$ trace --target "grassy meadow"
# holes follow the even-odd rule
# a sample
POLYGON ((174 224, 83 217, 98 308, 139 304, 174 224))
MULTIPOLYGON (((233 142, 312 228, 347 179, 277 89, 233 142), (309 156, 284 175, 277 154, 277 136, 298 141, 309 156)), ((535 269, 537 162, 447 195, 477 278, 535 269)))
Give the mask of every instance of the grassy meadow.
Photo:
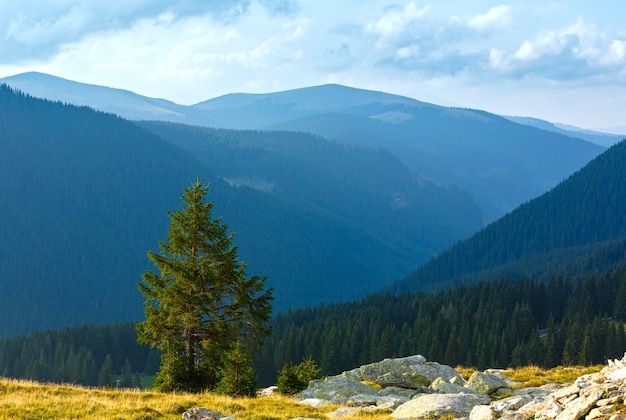
MULTIPOLYGON (((299 404, 292 398, 278 395, 269 397, 247 398, 235 398, 209 393, 192 394, 188 393, 163 393, 147 390, 101 389, 0 378, 0 419, 87 419, 136 420, 181 419, 184 411, 194 407, 204 407, 241 420, 282 420, 301 417, 326 419, 327 414, 340 408, 336 406, 314 408, 299 404)), ((598 371, 604 366, 580 367, 563 367, 547 370, 531 366, 517 369, 508 369, 502 372, 506 376, 527 386, 538 386, 549 382, 566 383, 572 382, 581 375, 598 371)), ((362 412, 346 418, 351 419, 390 420, 389 411, 384 412, 362 412)), ((474 370, 467 368, 457 368, 464 377, 469 377, 474 370)))

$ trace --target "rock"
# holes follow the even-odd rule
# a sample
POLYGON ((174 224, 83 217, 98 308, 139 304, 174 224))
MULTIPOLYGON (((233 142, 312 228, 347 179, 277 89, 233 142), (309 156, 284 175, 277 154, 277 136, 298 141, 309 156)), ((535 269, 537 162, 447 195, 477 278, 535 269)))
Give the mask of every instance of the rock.
POLYGON ((350 406, 365 407, 382 407, 392 409, 396 408, 410 399, 399 395, 385 395, 387 396, 368 394, 360 394, 349 398, 344 405, 350 406))
POLYGON ((303 400, 313 398, 329 401, 331 404, 344 405, 350 398, 360 394, 377 396, 378 392, 373 388, 363 384, 357 380, 349 377, 339 376, 335 376, 320 380, 314 380, 309 382, 309 387, 296 395, 297 400, 303 400))
POLYGON ((426 394, 420 395, 409 401, 403 404, 391 413, 392 418, 401 419, 435 418, 451 416, 455 418, 464 417, 468 417, 474 407, 483 404, 489 404, 490 398, 483 394, 477 394, 469 393, 467 394, 426 394))
MULTIPOLYGON (((512 412, 514 413, 507 414, 499 418, 498 420, 529 420, 529 418, 530 417, 524 416, 518 413, 512 412)), ((531 419, 533 417, 531 416, 530 416, 531 419)))
POLYGON ((459 375, 460 376, 456 376, 450 379, 449 382, 450 383, 454 385, 465 386, 466 382, 466 381, 463 377, 459 375))
MULTIPOLYGON (((511 382, 497 371, 476 372, 466 383, 457 373, 432 378, 433 372, 447 372, 450 367, 426 361, 420 356, 398 359, 386 359, 381 362, 367 365, 324 380, 311 381, 309 388, 298 395, 302 403, 315 404, 336 404, 345 406, 330 416, 336 418, 367 410, 393 410, 391 417, 398 419, 419 419, 444 417, 467 418, 474 420, 525 420, 532 418, 539 420, 578 420, 586 415, 586 420, 607 419, 619 407, 625 403, 626 395, 626 354, 622 360, 610 361, 602 371, 580 377, 572 384, 553 384, 511 391, 511 382), (387 386, 381 389, 364 385, 359 380, 373 381, 377 383, 401 383, 406 386, 387 386), (414 380, 421 377, 426 378, 430 386, 414 388, 414 380), (491 397, 497 395, 498 391, 512 395, 491 401, 491 397)), ((611 420, 626 420, 616 413, 611 420)))
POLYGON ((476 371, 472 375, 467 382, 465 386, 467 388, 483 394, 491 394, 502 388, 508 388, 509 384, 500 374, 480 372, 476 371))
POLYGON ((234 420, 234 417, 229 417, 224 415, 205 408, 193 408, 187 411, 182 414, 182 418, 185 420, 234 420))
POLYGON ((592 420, 597 418, 604 417, 610 414, 614 411, 613 407, 607 406, 600 406, 590 410, 589 414, 585 417, 585 420, 592 420))
MULTIPOLYGON (((403 398, 407 401, 415 396, 419 393, 421 393, 416 390, 403 388, 391 386, 382 389, 377 391, 380 396, 391 396, 403 398)), ((424 390, 428 390, 427 388, 424 390)))
POLYGON ((449 382, 454 378, 462 380, 462 376, 451 367, 434 362, 426 362, 424 357, 419 355, 402 358, 384 359, 383 361, 362 366, 358 368, 343 373, 342 375, 348 377, 353 378, 359 381, 371 381, 383 387, 394 386, 405 388, 419 389, 423 387, 428 387, 433 381, 439 377, 449 382))
POLYGON ((361 408, 346 407, 342 407, 335 411, 327 414, 326 416, 329 418, 341 418, 350 417, 356 415, 360 410, 361 412, 361 408))
POLYGON ((446 394, 461 393, 476 392, 472 390, 460 385, 456 385, 446 381, 441 378, 438 378, 433 381, 429 387, 436 392, 446 394))
POLYGON ((548 398, 544 399, 535 399, 518 409, 516 413, 529 417, 533 416, 538 419, 555 419, 563 410, 562 406, 552 399, 548 398))
POLYGON ((319 407, 326 406, 331 404, 329 401, 316 398, 306 398, 304 399, 299 401, 299 403, 304 405, 308 405, 312 407, 319 407))
POLYGON ((478 405, 474 406, 469 416, 469 420, 496 420, 496 414, 494 411, 493 407, 486 405, 478 405))
POLYGON ((278 393, 278 387, 276 386, 271 386, 266 388, 265 388, 258 391, 256 395, 260 397, 264 397, 273 395, 277 393, 278 393))
POLYGON ((515 396, 521 395, 542 396, 546 396, 551 394, 564 387, 563 385, 559 384, 549 384, 539 387, 532 387, 520 389, 513 390, 512 395, 515 396))
POLYGON ((556 420, 576 420, 585 415, 594 407, 596 402, 602 398, 603 390, 599 388, 593 388, 587 393, 572 401, 567 404, 562 412, 557 415, 556 420))
POLYGON ((534 400, 534 398, 530 395, 518 395, 516 396, 512 396, 495 401, 491 403, 491 406, 498 417, 499 417, 508 412, 516 411, 525 405, 534 400))

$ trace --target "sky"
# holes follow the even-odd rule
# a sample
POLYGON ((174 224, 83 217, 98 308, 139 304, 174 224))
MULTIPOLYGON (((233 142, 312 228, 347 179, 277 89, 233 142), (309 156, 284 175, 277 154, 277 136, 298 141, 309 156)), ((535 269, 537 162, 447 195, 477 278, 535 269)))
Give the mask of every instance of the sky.
POLYGON ((622 0, 519 1, 457 0, 418 1, 350 0, 29 0, 14 1, 0 0, 0 78, 33 70, 80 82, 131 90, 141 95, 167 99, 186 106, 232 92, 265 93, 330 83, 387 92, 442 105, 481 109, 499 114, 534 117, 585 128, 606 129, 626 126, 626 2, 622 0))

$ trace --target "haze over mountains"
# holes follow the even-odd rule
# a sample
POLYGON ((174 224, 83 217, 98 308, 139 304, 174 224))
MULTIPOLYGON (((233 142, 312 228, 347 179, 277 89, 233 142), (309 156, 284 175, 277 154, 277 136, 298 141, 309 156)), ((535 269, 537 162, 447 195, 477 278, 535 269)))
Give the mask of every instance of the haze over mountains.
POLYGON ((626 141, 620 141, 548 192, 525 204, 434 258, 394 285, 396 292, 441 289, 458 285, 502 278, 511 280, 524 279, 548 280, 552 278, 589 273, 603 273, 626 261, 626 146, 626 141))
MULTIPOLYGON (((216 213, 236 232, 242 260, 249 264, 249 272, 267 276, 277 295, 276 310, 354 299, 383 289, 456 242, 466 238, 496 218, 548 190, 601 154, 605 148, 584 140, 517 123, 482 111, 445 108, 389 94, 329 85, 263 95, 232 94, 188 107, 115 89, 84 85, 36 73, 12 77, 13 85, 33 95, 89 106, 136 120, 135 124, 113 115, 25 96, 4 87, 0 93, 1 138, 3 143, 1 190, 6 198, 0 207, 4 243, 0 253, 0 285, 6 292, 0 299, 0 335, 22 334, 38 329, 89 322, 96 323, 140 319, 142 306, 135 286, 141 272, 150 268, 144 251, 157 249, 158 241, 165 238, 167 223, 165 211, 180 207, 179 194, 198 176, 211 183, 210 198, 216 201, 216 213)), ((415 281, 403 291, 425 286, 415 281)))
POLYGON ((156 249, 167 233, 166 210, 179 209, 182 190, 199 176, 211 184, 209 199, 216 201, 214 217, 222 217, 235 233, 241 259, 248 264, 250 273, 268 276, 268 285, 275 287, 275 311, 298 306, 351 299, 379 290, 460 238, 468 236, 481 226, 480 210, 468 194, 416 176, 389 153, 340 145, 305 134, 223 130, 142 123, 151 130, 162 134, 169 142, 122 118, 87 108, 40 100, 17 93, 4 85, 0 90, 0 138, 5 152, 0 155, 0 188, 3 198, 0 208, 0 231, 4 240, 0 246, 0 315, 1 335, 19 334, 41 329, 88 322, 95 323, 141 319, 142 304, 136 286, 142 272, 151 268, 145 252, 156 249))
MULTIPOLYGON (((385 149, 393 153, 412 171, 419 175, 429 177, 444 185, 454 185, 469 192, 481 207, 486 222, 494 220, 515 208, 520 204, 545 192, 603 151, 604 147, 578 138, 575 131, 548 131, 524 124, 516 124, 504 118, 481 111, 441 107, 400 96, 335 85, 327 85, 267 94, 229 94, 191 106, 178 105, 168 101, 143 97, 127 91, 77 83, 38 73, 25 73, 0 80, 35 96, 81 105, 86 105, 134 120, 160 120, 219 128, 305 131, 341 143, 385 149)), ((616 141, 620 137, 607 137, 616 141)))

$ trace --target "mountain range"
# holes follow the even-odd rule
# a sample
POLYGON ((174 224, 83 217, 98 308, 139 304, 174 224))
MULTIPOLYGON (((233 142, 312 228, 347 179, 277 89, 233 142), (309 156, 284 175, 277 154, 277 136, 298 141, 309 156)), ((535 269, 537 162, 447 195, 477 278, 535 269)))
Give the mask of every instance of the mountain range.
POLYGON ((240 257, 254 274, 268 276, 268 285, 275 288, 275 311, 325 302, 348 300, 379 290, 481 226, 481 212, 469 194, 415 175, 388 152, 338 144, 307 134, 224 130, 145 122, 141 126, 112 114, 31 97, 0 84, 0 137, 4 151, 0 156, 0 231, 4 240, 0 246, 0 337, 68 325, 141 319, 142 304, 136 285, 141 273, 150 268, 145 251, 157 249, 167 232, 166 211, 179 208, 182 189, 200 177, 210 184, 209 200, 215 201, 215 217, 222 217, 235 234, 240 257))
MULTIPOLYGON (((276 295, 275 310, 355 299, 385 288, 431 258, 479 230, 489 221, 546 191, 602 153, 606 149, 582 139, 519 124, 499 116, 475 110, 444 108, 395 95, 330 85, 264 95, 231 94, 188 107, 119 90, 81 84, 35 73, 16 76, 30 95, 45 96, 57 102, 40 100, 3 86, 0 92, 1 137, 3 144, 1 188, 5 199, 0 207, 3 237, 0 280, 4 293, 0 300, 0 336, 20 334, 43 328, 140 319, 141 305, 135 286, 141 272, 149 268, 144 252, 155 249, 167 230, 166 210, 177 209, 182 188, 200 176, 211 184, 210 196, 216 200, 216 211, 236 233, 241 257, 255 274, 267 275, 276 295), (83 105, 87 97, 91 107, 108 112, 117 111, 122 117, 68 104, 83 105)), ((411 275, 396 286, 399 291, 431 286, 410 280, 411 275)), ((449 284, 451 278, 438 278, 442 284, 449 284)))
MULTIPOLYGON (((217 128, 294 131, 311 133, 336 142, 373 148, 382 148, 392 153, 412 171, 421 176, 428 177, 443 185, 453 185, 470 193, 482 209, 485 223, 492 221, 551 188, 603 151, 606 147, 584 140, 580 130, 550 129, 539 128, 535 120, 517 119, 520 124, 499 116, 476 110, 443 107, 400 96, 337 85, 325 85, 265 94, 234 93, 218 97, 190 106, 179 105, 169 101, 144 97, 128 91, 79 83, 40 73, 25 73, 0 80, 31 95, 78 105, 85 105, 133 120, 158 120, 217 128)), ((619 137, 596 135, 605 144, 618 141, 619 137)))

